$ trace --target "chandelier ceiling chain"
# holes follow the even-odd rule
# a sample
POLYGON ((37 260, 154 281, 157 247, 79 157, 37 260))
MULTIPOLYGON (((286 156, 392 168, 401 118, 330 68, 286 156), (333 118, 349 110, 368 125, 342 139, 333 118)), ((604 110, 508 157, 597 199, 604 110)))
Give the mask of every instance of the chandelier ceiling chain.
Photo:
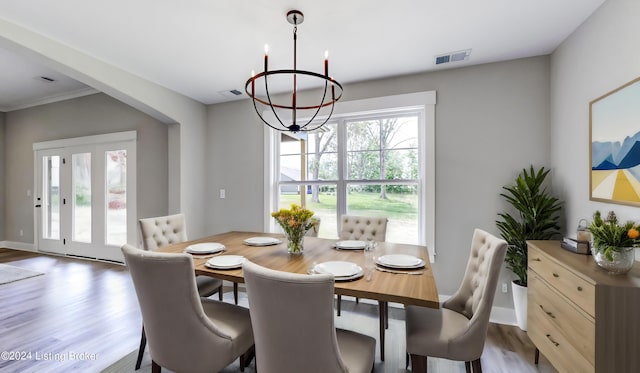
POLYGON ((253 71, 245 86, 245 91, 253 101, 254 108, 260 119, 271 128, 281 131, 288 131, 295 132, 316 130, 324 125, 330 118, 333 113, 335 104, 342 96, 343 89, 341 84, 328 75, 328 53, 325 51, 324 74, 297 69, 297 26, 303 22, 304 16, 299 10, 291 10, 286 15, 288 22, 293 25, 293 69, 281 70, 268 70, 268 46, 265 45, 264 71, 255 75, 253 71), (312 78, 324 85, 321 98, 317 104, 301 104, 298 100, 298 76, 312 78), (269 77, 290 77, 293 84, 290 103, 277 103, 271 97, 269 90, 269 77), (263 115, 261 111, 269 107, 277 123, 271 123, 263 115), (256 82, 263 83, 259 80, 264 80, 264 95, 260 96, 256 91, 256 82), (315 121, 323 108, 328 108, 323 113, 328 112, 327 116, 322 120, 315 121), (290 122, 282 120, 283 111, 290 112, 290 122), (301 117, 305 118, 303 123, 298 123, 301 117))

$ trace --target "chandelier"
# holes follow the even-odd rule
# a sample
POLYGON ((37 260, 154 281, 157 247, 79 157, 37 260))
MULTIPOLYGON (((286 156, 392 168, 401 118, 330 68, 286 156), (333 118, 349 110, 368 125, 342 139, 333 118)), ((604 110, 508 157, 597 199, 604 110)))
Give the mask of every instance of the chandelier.
POLYGON ((245 91, 253 101, 254 109, 262 121, 270 127, 277 130, 295 132, 315 130, 325 125, 333 113, 335 103, 342 97, 343 89, 341 84, 328 75, 328 52, 325 52, 324 67, 324 74, 297 69, 297 26, 303 22, 304 18, 303 13, 297 10, 291 10, 286 15, 288 22, 293 25, 293 69, 277 70, 268 70, 268 46, 265 44, 264 71, 256 74, 252 70, 251 77, 246 81, 245 91), (305 78, 305 82, 314 81, 311 85, 317 87, 319 82, 324 88, 313 103, 303 102, 298 96, 298 78, 305 78), (276 101, 271 97, 269 90, 270 79, 276 79, 280 82, 283 78, 290 80, 286 84, 292 84, 292 91, 286 100, 276 101), (264 118, 263 111, 269 112, 269 108, 274 118, 264 118), (260 93, 256 90, 256 86, 260 89, 260 93))

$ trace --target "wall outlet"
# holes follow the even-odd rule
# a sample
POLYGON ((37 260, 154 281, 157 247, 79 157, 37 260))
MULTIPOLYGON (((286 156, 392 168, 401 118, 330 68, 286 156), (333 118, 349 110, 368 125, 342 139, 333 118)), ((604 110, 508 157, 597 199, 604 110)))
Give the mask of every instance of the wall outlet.
POLYGON ((226 190, 224 189, 220 189, 219 192, 219 197, 220 199, 224 199, 226 196, 226 190))
POLYGON ((22 237, 24 233, 22 229, 19 230, 19 235, 22 237))
POLYGON ((502 291, 503 293, 507 293, 508 291, 508 284, 506 283, 502 283, 502 291))

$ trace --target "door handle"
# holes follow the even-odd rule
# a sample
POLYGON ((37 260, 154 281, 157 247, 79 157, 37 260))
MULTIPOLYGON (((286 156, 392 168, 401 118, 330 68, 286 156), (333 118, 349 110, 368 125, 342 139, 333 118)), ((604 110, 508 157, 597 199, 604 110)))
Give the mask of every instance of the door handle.
POLYGON ((41 204, 38 204, 34 206, 37 208, 41 207, 41 204))

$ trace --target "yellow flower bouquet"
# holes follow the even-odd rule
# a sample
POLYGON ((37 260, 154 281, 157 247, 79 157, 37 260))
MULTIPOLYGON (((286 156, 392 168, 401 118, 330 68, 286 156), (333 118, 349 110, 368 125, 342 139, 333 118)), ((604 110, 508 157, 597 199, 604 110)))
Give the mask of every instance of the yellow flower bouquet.
POLYGON ((285 209, 283 208, 278 211, 271 213, 272 217, 277 221, 284 231, 288 241, 287 245, 289 253, 296 254, 301 254, 303 250, 303 239, 307 231, 312 228, 317 229, 317 221, 312 218, 314 212, 295 204, 292 204, 290 209, 285 209))

